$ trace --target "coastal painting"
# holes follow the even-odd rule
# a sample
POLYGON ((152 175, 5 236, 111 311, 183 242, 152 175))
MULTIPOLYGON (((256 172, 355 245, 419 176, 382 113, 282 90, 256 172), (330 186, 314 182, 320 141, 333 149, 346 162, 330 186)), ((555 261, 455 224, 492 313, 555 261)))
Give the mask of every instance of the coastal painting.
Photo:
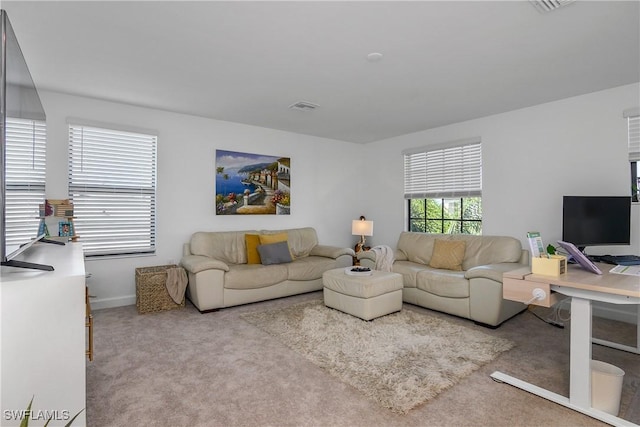
POLYGON ((216 150, 215 167, 215 194, 216 215, 289 215, 291 202, 290 187, 290 158, 275 156, 220 150, 216 150))

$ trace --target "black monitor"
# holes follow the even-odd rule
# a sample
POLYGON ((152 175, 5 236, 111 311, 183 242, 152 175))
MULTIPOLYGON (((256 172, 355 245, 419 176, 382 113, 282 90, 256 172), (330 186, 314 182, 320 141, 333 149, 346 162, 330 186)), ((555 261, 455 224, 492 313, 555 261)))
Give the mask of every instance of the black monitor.
POLYGON ((572 243, 582 251, 588 246, 630 245, 631 197, 625 196, 563 196, 563 211, 562 240, 572 243))

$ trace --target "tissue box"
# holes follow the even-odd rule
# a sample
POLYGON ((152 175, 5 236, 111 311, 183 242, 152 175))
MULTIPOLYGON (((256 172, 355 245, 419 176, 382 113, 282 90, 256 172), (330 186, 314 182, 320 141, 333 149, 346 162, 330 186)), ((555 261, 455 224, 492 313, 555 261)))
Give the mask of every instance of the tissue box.
POLYGON ((532 273, 537 274, 552 276, 558 276, 567 272, 567 259, 565 256, 557 255, 550 255, 550 258, 532 257, 531 265, 532 273))

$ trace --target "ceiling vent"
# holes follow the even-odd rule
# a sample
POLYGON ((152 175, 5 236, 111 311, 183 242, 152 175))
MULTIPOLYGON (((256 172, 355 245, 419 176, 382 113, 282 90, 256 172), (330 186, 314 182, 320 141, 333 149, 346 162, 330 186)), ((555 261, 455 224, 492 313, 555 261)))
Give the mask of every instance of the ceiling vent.
POLYGON ((320 106, 306 101, 299 101, 289 106, 289 109, 297 110, 302 111, 310 111, 314 110, 320 106))
POLYGON ((529 0, 535 7, 540 13, 546 13, 555 10, 559 8, 571 4, 576 0, 529 0))

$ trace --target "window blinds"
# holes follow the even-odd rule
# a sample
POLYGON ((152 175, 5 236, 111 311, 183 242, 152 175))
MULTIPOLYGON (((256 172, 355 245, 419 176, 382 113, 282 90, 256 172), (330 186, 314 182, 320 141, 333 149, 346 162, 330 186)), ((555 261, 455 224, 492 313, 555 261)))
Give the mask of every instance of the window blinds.
POLYGON ((481 196, 482 188, 482 157, 480 140, 478 138, 469 141, 452 143, 443 146, 425 147, 404 152, 404 199, 412 199, 462 197, 472 197, 481 196))
POLYGON ((83 247, 87 255, 105 255, 151 253, 155 251, 156 144, 157 136, 70 124, 69 129, 69 195, 74 204, 75 224, 75 231, 83 243, 83 247))
POLYGON ((627 118, 628 122, 628 134, 629 156, 629 160, 633 162, 635 161, 640 162, 640 115, 636 115, 634 116, 630 116, 627 118))
POLYGON ((12 118, 6 118, 6 138, 5 213, 6 245, 19 245, 37 236, 39 223, 39 204, 44 203, 45 195, 46 163, 46 122, 12 118))

